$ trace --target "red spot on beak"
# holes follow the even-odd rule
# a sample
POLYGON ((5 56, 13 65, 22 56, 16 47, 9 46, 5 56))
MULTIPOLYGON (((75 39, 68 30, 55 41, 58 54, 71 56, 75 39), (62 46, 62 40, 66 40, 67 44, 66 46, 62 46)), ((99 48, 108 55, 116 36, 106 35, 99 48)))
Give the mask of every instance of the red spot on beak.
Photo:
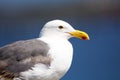
POLYGON ((87 37, 83 36, 82 37, 83 40, 87 40, 87 37))

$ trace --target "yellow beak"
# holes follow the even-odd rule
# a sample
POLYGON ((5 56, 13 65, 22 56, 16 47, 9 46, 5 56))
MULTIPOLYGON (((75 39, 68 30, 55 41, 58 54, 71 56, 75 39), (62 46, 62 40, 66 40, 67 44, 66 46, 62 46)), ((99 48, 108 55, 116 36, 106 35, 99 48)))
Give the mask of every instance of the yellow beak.
POLYGON ((85 32, 78 30, 68 33, 70 34, 74 37, 79 38, 83 40, 89 40, 90 39, 88 34, 85 32))

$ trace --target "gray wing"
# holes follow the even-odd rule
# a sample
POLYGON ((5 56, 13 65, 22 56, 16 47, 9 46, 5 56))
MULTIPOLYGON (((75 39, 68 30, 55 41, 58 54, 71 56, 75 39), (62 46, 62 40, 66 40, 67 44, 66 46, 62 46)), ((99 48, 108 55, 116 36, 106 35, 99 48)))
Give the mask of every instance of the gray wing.
POLYGON ((42 63, 46 65, 50 65, 50 62, 51 60, 48 54, 47 54, 49 50, 49 49, 48 45, 44 42, 39 40, 34 39, 30 39, 32 40, 18 41, 16 42, 5 46, 0 48, 0 77, 9 78, 13 78, 19 76, 19 73, 25 71, 29 69, 33 66, 38 63, 42 63))

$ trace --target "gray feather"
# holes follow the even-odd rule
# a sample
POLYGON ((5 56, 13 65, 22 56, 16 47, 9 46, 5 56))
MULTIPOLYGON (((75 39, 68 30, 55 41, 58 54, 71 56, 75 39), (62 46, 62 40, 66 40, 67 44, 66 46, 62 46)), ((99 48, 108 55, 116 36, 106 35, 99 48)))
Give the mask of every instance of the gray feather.
POLYGON ((0 76, 6 77, 4 76, 8 74, 9 74, 8 77, 10 74, 10 77, 12 73, 14 77, 15 75, 20 73, 21 72, 25 71, 29 69, 33 66, 38 63, 42 63, 46 65, 50 65, 51 58, 50 57, 47 53, 48 53, 49 49, 48 45, 44 42, 39 40, 34 39, 30 39, 32 40, 18 41, 16 42, 5 46, 0 48, 0 65, 1 63, 0 68, 0 76))

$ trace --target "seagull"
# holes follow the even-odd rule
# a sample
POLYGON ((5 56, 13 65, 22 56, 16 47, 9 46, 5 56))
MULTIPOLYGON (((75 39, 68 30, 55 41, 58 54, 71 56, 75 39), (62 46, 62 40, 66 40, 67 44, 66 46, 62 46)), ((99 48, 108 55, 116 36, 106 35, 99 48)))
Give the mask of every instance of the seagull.
POLYGON ((38 38, 26 40, 22 40, 14 42, 10 44, 0 47, 0 80, 60 80, 65 74, 69 69, 71 65, 73 54, 73 49, 72 45, 69 41, 70 38, 74 37, 78 38, 82 40, 89 40, 89 37, 87 33, 79 30, 75 30, 70 24, 62 20, 53 20, 48 22, 47 22, 43 27, 40 33, 40 37, 38 38))

